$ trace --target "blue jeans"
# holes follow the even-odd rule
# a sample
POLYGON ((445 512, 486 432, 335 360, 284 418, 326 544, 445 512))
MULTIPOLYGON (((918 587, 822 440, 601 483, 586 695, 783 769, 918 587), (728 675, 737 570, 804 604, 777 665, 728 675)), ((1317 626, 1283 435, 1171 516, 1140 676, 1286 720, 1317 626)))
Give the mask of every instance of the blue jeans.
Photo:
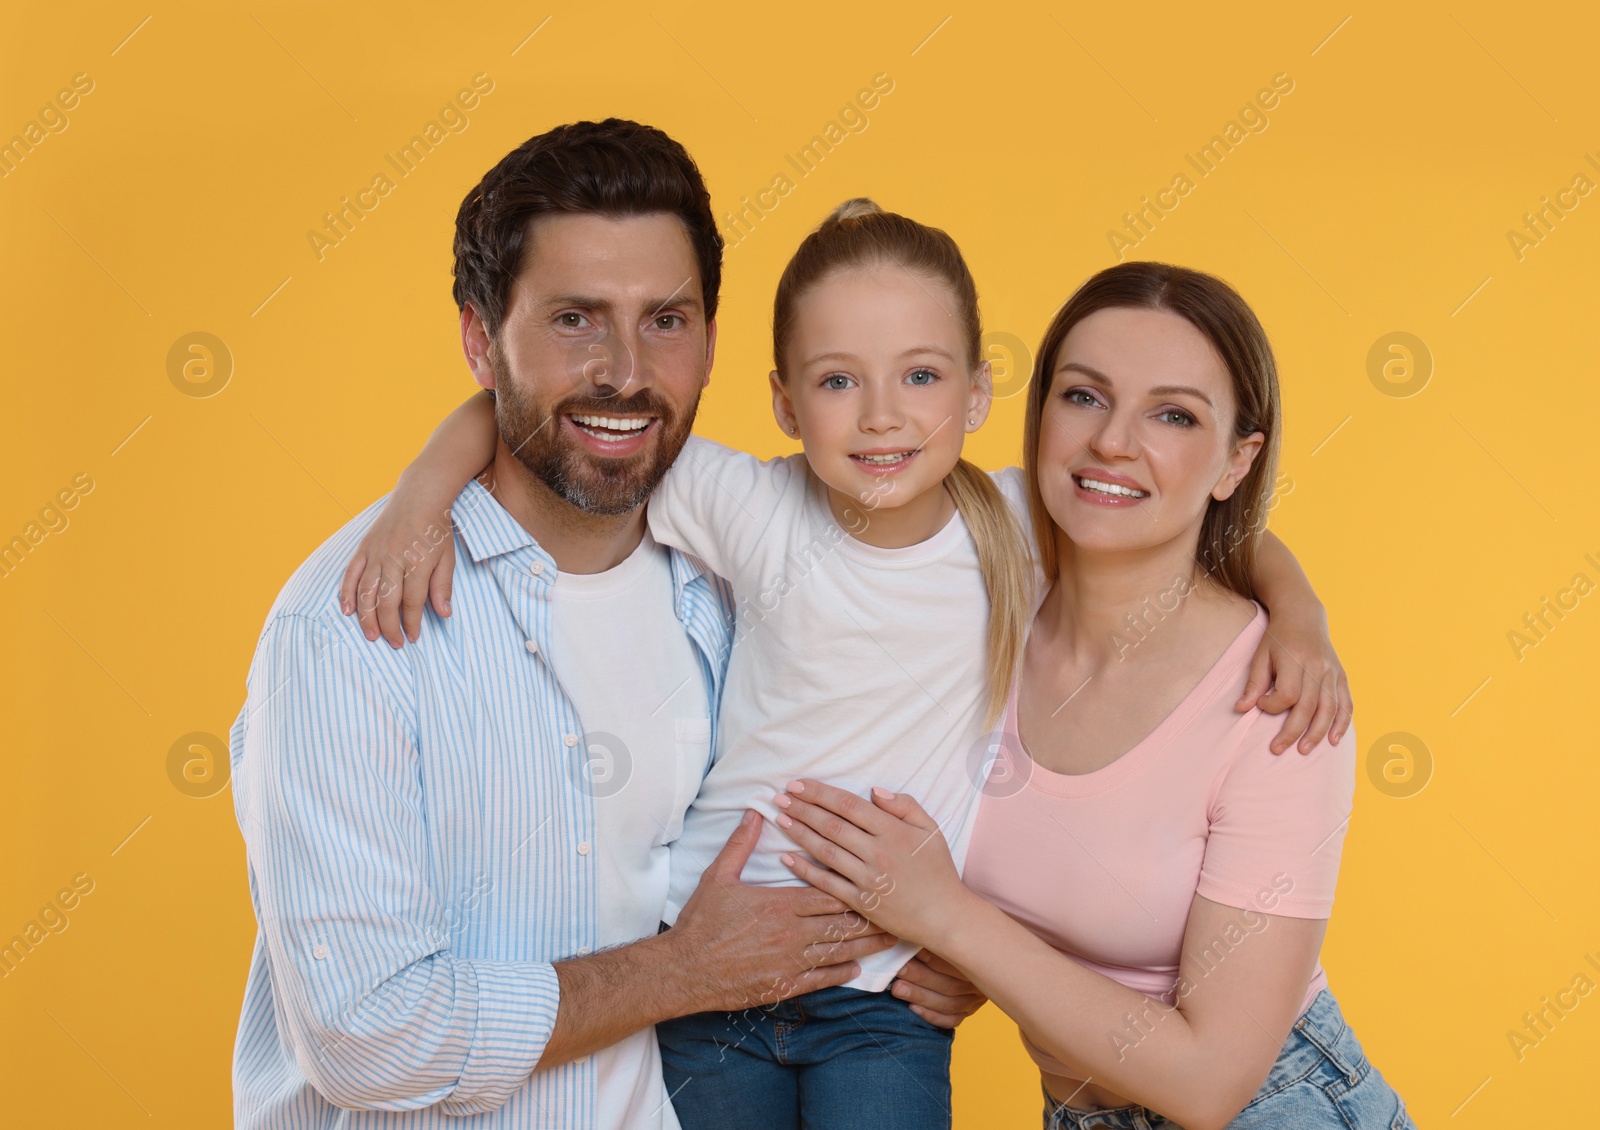
POLYGON ((890 993, 831 987, 739 1013, 705 1012, 657 1024, 666 1085, 683 1130, 798 1130, 802 1127, 842 1130, 935 1130, 951 1126, 949 1066, 953 1033, 923 1020, 890 993))
MULTIPOLYGON (((1296 1023, 1259 1092, 1229 1125, 1228 1130, 1324 1130, 1416 1130, 1401 1098, 1367 1059, 1330 991, 1322 989, 1296 1023)), ((1178 1124, 1137 1104, 1094 1111, 1066 1106, 1045 1093, 1044 1130, 1181 1130, 1178 1124)))

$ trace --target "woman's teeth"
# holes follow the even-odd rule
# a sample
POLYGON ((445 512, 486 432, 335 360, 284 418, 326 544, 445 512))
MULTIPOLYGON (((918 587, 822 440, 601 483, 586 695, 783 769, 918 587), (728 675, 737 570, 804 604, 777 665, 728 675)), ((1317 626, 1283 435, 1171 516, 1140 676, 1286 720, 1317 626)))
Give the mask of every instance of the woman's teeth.
POLYGON ((1148 497, 1148 492, 1084 477, 1079 477, 1074 480, 1084 489, 1096 493, 1140 499, 1148 497))
POLYGON ((903 451, 903 452, 875 455, 868 455, 864 454, 851 456, 857 460, 875 466, 887 466, 900 463, 914 455, 915 451, 903 451))
POLYGON ((571 415, 570 420, 587 434, 603 440, 618 441, 632 437, 649 426, 652 418, 619 418, 589 415, 571 415))

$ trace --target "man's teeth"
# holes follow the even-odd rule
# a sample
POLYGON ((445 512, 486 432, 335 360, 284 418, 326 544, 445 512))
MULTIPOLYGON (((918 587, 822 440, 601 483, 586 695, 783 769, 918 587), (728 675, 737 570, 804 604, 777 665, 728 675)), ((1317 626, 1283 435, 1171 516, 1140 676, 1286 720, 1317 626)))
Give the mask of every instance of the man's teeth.
POLYGON ((891 465, 901 462, 910 457, 914 452, 907 451, 895 453, 875 455, 860 454, 853 457, 869 464, 882 466, 891 465))
POLYGON ((603 439, 613 439, 618 437, 604 435, 592 429, 602 429, 608 432, 624 433, 626 437, 635 434, 649 426, 652 418, 619 418, 590 415, 572 415, 570 418, 587 433, 603 439))
POLYGON ((1097 493, 1135 498, 1147 498, 1149 493, 1117 484, 1108 483, 1081 476, 1077 481, 1084 489, 1097 493))

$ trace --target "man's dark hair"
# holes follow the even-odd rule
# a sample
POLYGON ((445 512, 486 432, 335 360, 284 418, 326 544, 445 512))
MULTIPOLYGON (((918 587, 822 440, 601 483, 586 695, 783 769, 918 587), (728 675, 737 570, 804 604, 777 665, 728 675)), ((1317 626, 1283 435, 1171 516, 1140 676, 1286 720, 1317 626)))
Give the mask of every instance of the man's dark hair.
POLYGON ((711 208, 709 194, 698 169, 683 146, 658 129, 627 120, 612 118, 562 125, 526 141, 492 168, 462 201, 456 222, 453 296, 460 310, 471 301, 491 338, 498 337, 514 281, 522 268, 532 220, 548 214, 596 214, 616 218, 663 212, 675 214, 684 225, 698 258, 706 322, 715 316, 719 296, 723 244, 711 208))

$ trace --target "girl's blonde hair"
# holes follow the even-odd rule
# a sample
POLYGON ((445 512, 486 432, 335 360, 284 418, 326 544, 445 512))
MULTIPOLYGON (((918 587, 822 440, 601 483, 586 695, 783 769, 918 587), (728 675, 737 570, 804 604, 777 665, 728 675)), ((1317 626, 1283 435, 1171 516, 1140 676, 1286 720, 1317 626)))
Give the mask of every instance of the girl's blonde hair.
MULTIPOLYGON (((946 232, 884 210, 871 200, 857 198, 842 203, 802 242, 782 274, 774 303, 774 362, 780 380, 787 380, 785 360, 801 295, 828 276, 844 269, 890 265, 947 283, 955 295, 966 344, 968 369, 973 371, 982 363, 981 326, 975 282, 956 244, 946 232)), ((944 480, 974 540, 989 599, 987 725, 993 725, 1002 716, 1022 652, 1032 608, 1033 564, 1022 531, 1007 502, 987 473, 962 458, 944 480)))

